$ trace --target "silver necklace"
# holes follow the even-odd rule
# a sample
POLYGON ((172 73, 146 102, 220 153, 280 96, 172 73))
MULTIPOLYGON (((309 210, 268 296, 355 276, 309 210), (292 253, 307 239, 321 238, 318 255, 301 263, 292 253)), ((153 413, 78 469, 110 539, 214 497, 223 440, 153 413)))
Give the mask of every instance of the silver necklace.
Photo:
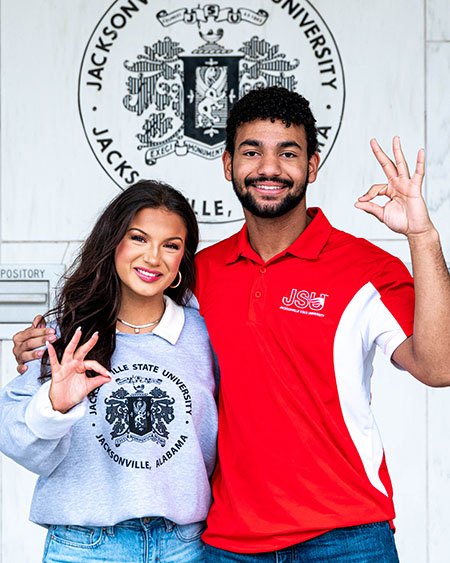
POLYGON ((152 322, 142 325, 135 325, 125 321, 119 318, 117 320, 123 324, 131 328, 133 328, 136 334, 140 333, 140 330, 146 328, 153 326, 159 323, 162 318, 163 314, 160 318, 152 322))

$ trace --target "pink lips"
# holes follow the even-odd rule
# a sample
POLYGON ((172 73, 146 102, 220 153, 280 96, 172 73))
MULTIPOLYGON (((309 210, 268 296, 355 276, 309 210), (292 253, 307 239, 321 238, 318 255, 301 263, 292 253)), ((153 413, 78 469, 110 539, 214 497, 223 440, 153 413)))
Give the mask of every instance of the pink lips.
POLYGON ((161 272, 157 271, 152 271, 145 268, 134 268, 134 270, 138 277, 144 281, 150 283, 157 281, 162 275, 161 272))

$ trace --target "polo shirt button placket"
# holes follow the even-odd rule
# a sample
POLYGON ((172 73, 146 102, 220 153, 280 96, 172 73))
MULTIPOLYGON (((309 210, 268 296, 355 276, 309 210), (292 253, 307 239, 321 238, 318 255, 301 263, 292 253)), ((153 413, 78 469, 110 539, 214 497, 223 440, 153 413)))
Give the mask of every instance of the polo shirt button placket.
POLYGON ((261 263, 259 264, 254 264, 253 277, 253 281, 249 295, 250 299, 249 300, 248 321, 251 323, 264 323, 265 315, 264 313, 267 291, 266 283, 268 278, 260 274, 266 274, 267 268, 261 263))

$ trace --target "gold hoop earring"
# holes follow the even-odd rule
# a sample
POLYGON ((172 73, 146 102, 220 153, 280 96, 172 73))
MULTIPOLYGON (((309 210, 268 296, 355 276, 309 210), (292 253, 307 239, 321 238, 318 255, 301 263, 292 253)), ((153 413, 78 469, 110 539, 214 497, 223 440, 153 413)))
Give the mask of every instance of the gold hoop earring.
POLYGON ((182 276, 179 270, 177 273, 179 275, 179 279, 177 283, 174 285, 170 285, 169 287, 173 289, 177 288, 181 283, 182 279, 182 276))

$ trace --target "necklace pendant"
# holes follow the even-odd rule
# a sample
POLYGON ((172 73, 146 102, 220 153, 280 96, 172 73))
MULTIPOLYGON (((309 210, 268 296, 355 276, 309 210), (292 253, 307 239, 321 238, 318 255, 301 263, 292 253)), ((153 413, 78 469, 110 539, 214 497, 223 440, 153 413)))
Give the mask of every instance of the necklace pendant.
POLYGON ((143 325, 135 325, 124 320, 119 318, 117 318, 118 322, 119 322, 133 329, 134 329, 135 334, 139 334, 141 329, 151 327, 156 325, 161 321, 163 314, 159 319, 143 325))

